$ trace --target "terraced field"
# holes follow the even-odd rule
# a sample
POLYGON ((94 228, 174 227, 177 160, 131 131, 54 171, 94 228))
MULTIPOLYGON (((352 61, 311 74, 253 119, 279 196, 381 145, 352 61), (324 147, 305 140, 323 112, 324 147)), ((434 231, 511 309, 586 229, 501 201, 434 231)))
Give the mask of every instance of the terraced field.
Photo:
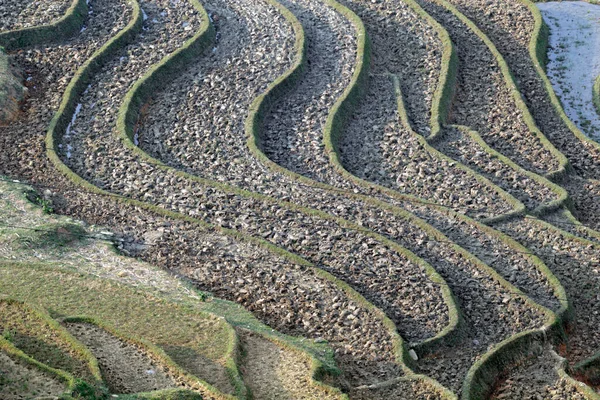
POLYGON ((61 0, 0 2, 0 184, 0 397, 14 399, 54 396, 81 398, 404 399, 600 399, 600 146, 583 134, 566 115, 545 71, 549 30, 535 4, 524 0, 61 0))

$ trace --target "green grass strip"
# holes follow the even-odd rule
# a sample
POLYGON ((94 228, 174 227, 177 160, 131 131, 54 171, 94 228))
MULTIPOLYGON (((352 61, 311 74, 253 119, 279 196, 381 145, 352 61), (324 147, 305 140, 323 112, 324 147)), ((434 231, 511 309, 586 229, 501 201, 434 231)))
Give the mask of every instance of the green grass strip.
POLYGON ((344 394, 337 388, 323 383, 324 379, 331 375, 331 371, 318 359, 302 348, 289 341, 275 335, 264 334, 259 332, 260 336, 265 340, 270 341, 280 348, 283 348, 294 353, 298 356, 303 358, 311 364, 311 376, 313 385, 329 395, 337 395, 340 400, 349 400, 348 394, 344 394))
POLYGON ((60 396, 60 400, 70 400, 86 398, 103 398, 107 392, 106 388, 103 384, 98 366, 95 357, 78 341, 74 338, 61 326, 46 313, 40 309, 11 298, 2 297, 0 301, 7 303, 18 304, 26 308, 33 313, 35 318, 43 318, 44 321, 52 325, 62 338, 68 340, 73 349, 89 361, 89 364, 97 380, 92 385, 74 376, 70 373, 64 370, 52 367, 33 358, 14 345, 4 337, 0 336, 0 351, 4 352, 12 358, 15 358, 35 368, 41 372, 64 383, 67 388, 66 392, 60 396))
POLYGON ((49 24, 35 27, 29 27, 0 33, 0 46, 2 46, 8 51, 12 51, 16 49, 33 46, 46 43, 55 42, 65 39, 79 32, 87 16, 88 10, 86 0, 73 0, 71 6, 67 9, 66 14, 56 21, 49 24))
MULTIPOLYGON (((570 369, 570 373, 578 376, 584 378, 585 382, 590 382, 592 385, 597 386, 600 384, 600 352, 597 352, 592 356, 578 363, 570 369)), ((600 398, 600 395, 596 394, 597 398, 600 398)))
POLYGON ((564 336, 562 325, 562 321, 555 317, 552 317, 550 322, 540 329, 534 329, 521 332, 512 336, 497 344, 477 361, 469 370, 461 391, 461 399, 466 400, 483 400, 488 399, 501 374, 509 368, 529 356, 534 345, 547 342, 554 339, 557 335, 564 336))
MULTIPOLYGON (((586 235, 593 237, 595 241, 600 243, 600 232, 597 231, 582 224, 572 213, 569 209, 565 208, 559 211, 559 215, 566 219, 568 224, 575 225, 579 229, 585 232, 586 235)), ((579 236, 579 233, 572 233, 578 236, 579 236)), ((559 222, 555 225, 561 225, 559 222)))
POLYGON ((441 67, 438 85, 433 95, 430 122, 431 132, 427 138, 428 142, 433 143, 441 136, 442 126, 447 123, 451 106, 456 90, 458 71, 458 57, 456 49, 446 29, 440 23, 417 4, 412 4, 414 0, 407 0, 406 3, 410 5, 412 9, 432 27, 441 43, 442 50, 441 67))
POLYGON ((19 348, 5 337, 0 337, 0 349, 10 354, 35 367, 39 370, 54 376, 63 381, 67 384, 69 393, 64 394, 65 398, 71 398, 71 396, 77 396, 82 390, 94 396, 100 396, 108 391, 103 382, 97 360, 87 348, 76 339, 61 325, 48 314, 45 310, 12 298, 0 294, 0 302, 6 305, 15 306, 21 309, 29 315, 24 321, 14 321, 20 324, 31 324, 35 321, 40 322, 53 331, 64 344, 68 345, 70 350, 83 362, 88 366, 93 381, 89 381, 86 377, 76 376, 71 372, 65 370, 52 365, 48 365, 48 361, 42 362, 38 360, 31 354, 27 354, 23 349, 19 348))
POLYGON ((600 400, 600 395, 589 386, 581 382, 576 380, 568 374, 566 370, 568 366, 567 360, 561 357, 561 363, 555 368, 560 378, 567 382, 572 386, 587 400, 600 400))
POLYGON ((197 33, 174 52, 152 66, 132 87, 127 93, 119 110, 117 121, 117 128, 125 142, 129 142, 133 134, 133 128, 139 116, 140 109, 155 91, 159 90, 176 76, 199 54, 215 41, 215 31, 206 11, 197 0, 189 0, 199 14, 201 21, 201 26, 197 33))

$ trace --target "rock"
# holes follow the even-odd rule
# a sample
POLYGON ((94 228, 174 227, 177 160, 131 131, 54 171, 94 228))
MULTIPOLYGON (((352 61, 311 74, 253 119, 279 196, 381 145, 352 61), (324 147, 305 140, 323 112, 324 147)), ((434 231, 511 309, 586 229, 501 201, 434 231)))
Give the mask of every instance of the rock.
POLYGON ((419 358, 418 357, 414 349, 410 349, 409 351, 409 355, 414 361, 418 361, 419 358))

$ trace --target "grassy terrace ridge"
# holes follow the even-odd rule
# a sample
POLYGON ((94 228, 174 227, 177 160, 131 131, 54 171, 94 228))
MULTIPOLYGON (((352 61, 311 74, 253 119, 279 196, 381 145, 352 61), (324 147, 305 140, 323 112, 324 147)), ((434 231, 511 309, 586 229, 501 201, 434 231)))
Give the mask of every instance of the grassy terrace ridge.
MULTIPOLYGON (((349 298, 360 304, 375 314, 381 320, 393 339, 396 352, 396 362, 410 379, 423 382, 446 398, 453 398, 453 395, 430 378, 416 374, 406 365, 412 361, 405 343, 397 332, 394 324, 385 314, 370 303, 361 295, 349 286, 323 270, 315 268, 311 263, 264 240, 248 236, 226 228, 214 227, 202 221, 143 202, 112 194, 89 183, 73 172, 58 156, 55 150, 55 135, 66 128, 74 110, 77 97, 84 91, 90 78, 115 51, 130 42, 135 34, 141 27, 142 17, 139 4, 133 0, 132 5, 134 12, 130 23, 91 57, 77 72, 68 86, 59 109, 51 123, 46 136, 46 149, 49 159, 60 172, 81 188, 93 193, 113 197, 115 201, 130 204, 163 216, 188 222, 201 227, 210 227, 230 237, 260 246, 273 253, 283 257, 293 263, 314 268, 316 275, 331 282, 347 294, 349 298)), ((207 17, 201 32, 185 43, 180 50, 198 49, 194 45, 201 44, 206 45, 211 42, 206 38, 211 37, 214 32, 207 17)), ((178 61, 187 57, 186 51, 177 51, 152 67, 146 76, 163 73, 170 70, 166 67, 173 56, 178 61)), ((119 115, 122 138, 133 145, 125 129, 127 120, 133 117, 126 109, 121 109, 119 115)), ((134 88, 141 88, 144 77, 128 92, 128 97, 132 103, 131 107, 141 105, 133 100, 134 88)), ((267 0, 280 9, 286 18, 295 18, 289 11, 285 12, 283 6, 273 0, 267 0)), ((206 11, 194 0, 192 2, 201 13, 206 15, 206 11)), ((447 290, 446 295, 451 309, 454 302, 447 290)), ((447 330, 451 331, 455 328, 451 324, 447 330)), ((450 323, 455 325, 457 318, 450 323)), ((432 271, 434 277, 438 274, 432 271)), ((321 376, 318 371, 315 376, 321 376)), ((298 23, 294 26, 301 28, 298 23)))
MULTIPOLYGON (((42 373, 54 375, 59 381, 64 381, 67 386, 67 391, 63 394, 68 397, 78 394, 83 391, 95 396, 101 396, 105 391, 97 361, 86 348, 77 341, 59 324, 54 320, 43 310, 13 299, 4 297, 4 292, 0 296, 0 325, 2 329, 2 335, 0 339, 0 349, 4 352, 13 356, 33 366, 42 373)), ((3 382, 0 386, 0 394, 4 389, 4 385, 10 386, 10 382, 3 382)))
MULTIPOLYGON (((17 348, 4 338, 0 336, 0 355, 6 363, 6 357, 16 365, 30 370, 29 376, 19 376, 14 379, 8 378, 8 381, 4 381, 4 375, 0 393, 8 391, 12 392, 17 391, 19 395, 36 395, 40 389, 32 380, 39 377, 34 376, 39 373, 41 376, 54 383, 54 394, 61 395, 66 400, 70 400, 71 396, 76 387, 75 377, 63 371, 53 368, 30 357, 22 351, 17 348)), ((7 363, 5 364, 9 367, 13 367, 7 363)))
POLYGON ((64 16, 57 20, 49 24, 35 27, 28 27, 10 31, 0 32, 0 46, 3 46, 8 51, 12 51, 20 48, 38 45, 49 42, 54 42, 68 37, 78 32, 81 28, 87 15, 88 9, 86 0, 72 0, 71 6, 66 11, 64 16))
MULTIPOLYGON (((136 344, 138 335, 143 339, 142 345, 149 348, 154 354, 164 355, 164 351, 156 348, 154 339, 159 334, 163 343, 158 347, 165 347, 175 362, 186 359, 186 354, 194 356, 200 349, 205 359, 222 366, 231 381, 230 386, 241 398, 245 397, 241 379, 237 371, 239 344, 233 328, 243 328, 273 342, 285 352, 292 352, 311 366, 306 372, 311 378, 313 387, 329 395, 344 398, 338 390, 319 382, 330 374, 335 374, 336 368, 331 349, 325 344, 320 344, 303 338, 284 335, 264 325, 239 305, 199 292, 186 282, 182 282, 157 268, 116 254, 110 242, 97 239, 106 236, 102 227, 85 227, 70 218, 46 214, 41 207, 30 202, 30 189, 17 184, 0 182, 0 218, 11 225, 27 227, 25 228, 0 228, 0 249, 4 260, 0 259, 3 270, 0 274, 11 274, 11 269, 16 268, 24 274, 32 274, 33 278, 23 277, 24 281, 37 280, 39 293, 21 288, 18 282, 2 281, 7 284, 0 288, 0 294, 15 297, 15 290, 23 295, 25 300, 46 309, 52 299, 72 310, 63 312, 51 307, 54 317, 84 315, 111 331, 118 327, 118 336, 129 335, 136 344), (54 240, 50 232, 62 232, 65 227, 77 227, 73 233, 63 233, 68 239, 54 240), (198 331, 194 321, 208 320, 211 327, 207 332, 198 331), (189 345, 174 347, 173 333, 189 345), (86 287, 84 301, 78 301, 79 292, 77 284, 86 287), (179 329, 173 329, 179 320, 189 322, 179 329), (41 284, 45 276, 50 276, 51 286, 41 284), (38 260, 40 248, 44 253, 44 260, 38 260), (114 265, 115 269, 109 268, 109 277, 105 272, 108 265, 114 265), (22 262, 10 261, 14 257, 26 260, 22 262), (104 267, 93 267, 100 261, 104 267), (143 280, 149 274, 154 279, 143 280), (39 232, 27 228, 43 230, 39 232)), ((50 326, 56 326, 55 320, 49 319, 50 326)), ((46 313, 39 311, 42 318, 48 317, 46 313)))
POLYGON ((584 225, 574 216, 568 208, 563 208, 558 210, 554 213, 548 214, 542 217, 542 219, 564 230, 568 230, 571 234, 596 242, 600 242, 600 232, 584 225))

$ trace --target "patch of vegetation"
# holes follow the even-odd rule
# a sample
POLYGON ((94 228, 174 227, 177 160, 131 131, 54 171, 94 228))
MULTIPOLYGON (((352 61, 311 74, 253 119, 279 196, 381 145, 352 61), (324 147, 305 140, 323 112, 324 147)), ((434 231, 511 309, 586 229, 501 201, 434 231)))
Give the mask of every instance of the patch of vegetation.
POLYGON ((96 385, 91 385, 87 382, 81 379, 76 379, 73 387, 71 392, 71 396, 76 399, 87 400, 103 400, 109 398, 109 394, 105 387, 99 387, 96 385))
POLYGON ((54 209, 51 201, 41 196, 35 192, 31 192, 28 196, 29 199, 35 204, 36 204, 42 208, 42 209, 45 214, 52 214, 54 211, 54 209))
POLYGON ((17 240, 22 247, 29 248, 39 248, 37 249, 63 247, 72 245, 76 242, 85 240, 89 235, 82 226, 70 223, 54 223, 52 224, 43 224, 32 229, 24 230, 19 236, 17 240))

